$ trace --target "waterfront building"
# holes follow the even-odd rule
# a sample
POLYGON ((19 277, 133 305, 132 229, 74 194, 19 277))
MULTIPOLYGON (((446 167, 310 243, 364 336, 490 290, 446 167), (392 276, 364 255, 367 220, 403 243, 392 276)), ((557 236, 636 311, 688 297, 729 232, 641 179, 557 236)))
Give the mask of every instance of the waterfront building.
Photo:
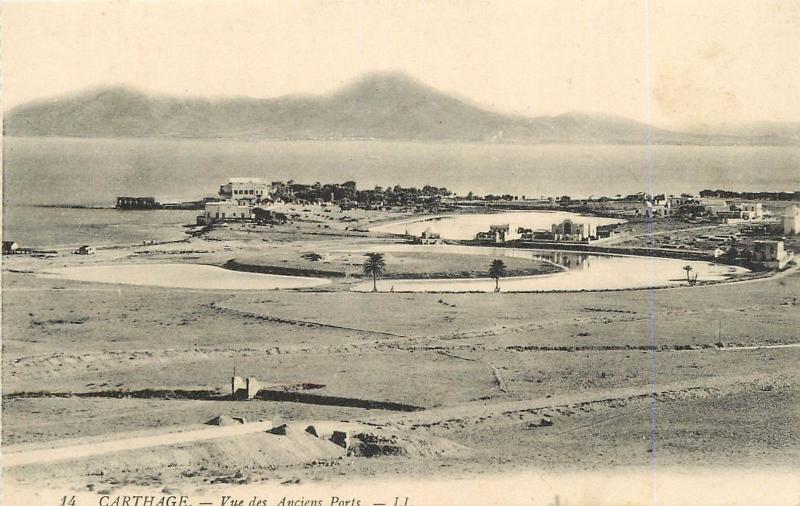
POLYGON ((432 231, 431 227, 427 227, 425 231, 422 232, 415 242, 425 245, 434 244, 440 244, 443 242, 440 234, 432 231))
POLYGON ((596 239, 601 240, 610 239, 619 235, 620 235, 619 228, 618 230, 619 224, 609 224, 607 225, 600 225, 596 227, 596 239))
POLYGON ((523 228, 521 227, 517 230, 521 237, 520 237, 522 241, 553 240, 553 237, 551 231, 542 229, 535 229, 523 228))
POLYGON ((211 223, 220 221, 243 220, 251 220, 253 217, 253 208, 247 205, 242 205, 236 201, 221 201, 217 202, 206 202, 204 213, 197 217, 197 225, 207 225, 211 223))
POLYGON ((504 224, 500 225, 490 225, 489 232, 480 232, 476 235, 475 239, 479 241, 484 241, 498 243, 521 239, 522 237, 519 229, 512 230, 510 224, 504 224))
POLYGON ((220 186, 219 195, 221 200, 234 200, 240 202, 248 202, 250 203, 259 202, 268 198, 271 190, 271 184, 260 178, 230 178, 226 184, 220 186))
POLYGON ((554 240, 559 241, 587 241, 597 237, 596 226, 590 223, 578 223, 574 222, 570 219, 566 219, 560 223, 551 225, 551 230, 554 240))
POLYGON ((161 207, 160 203, 156 201, 154 197, 136 197, 125 196, 121 197, 117 197, 117 202, 115 208, 123 210, 134 210, 157 209, 161 207))

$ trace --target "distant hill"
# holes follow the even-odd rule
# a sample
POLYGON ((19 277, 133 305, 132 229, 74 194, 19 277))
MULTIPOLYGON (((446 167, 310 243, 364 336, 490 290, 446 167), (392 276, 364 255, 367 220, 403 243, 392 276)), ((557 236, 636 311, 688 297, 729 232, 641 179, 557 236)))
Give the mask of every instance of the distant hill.
POLYGON ((730 138, 749 139, 751 143, 766 145, 772 144, 781 145, 800 145, 800 122, 771 122, 759 121, 757 122, 748 122, 732 125, 716 125, 691 130, 693 134, 702 135, 716 135, 730 138))
POLYGON ((21 105, 8 112, 4 121, 5 134, 11 136, 210 138, 263 139, 358 139, 485 142, 644 144, 652 135, 652 142, 662 144, 800 144, 800 124, 760 125, 757 136, 745 129, 722 132, 677 132, 655 128, 650 132, 645 124, 616 116, 575 113, 533 118, 495 113, 445 94, 399 73, 375 73, 331 94, 318 96, 290 96, 268 99, 234 98, 216 100, 152 95, 124 87, 101 88, 66 97, 60 97, 21 105))

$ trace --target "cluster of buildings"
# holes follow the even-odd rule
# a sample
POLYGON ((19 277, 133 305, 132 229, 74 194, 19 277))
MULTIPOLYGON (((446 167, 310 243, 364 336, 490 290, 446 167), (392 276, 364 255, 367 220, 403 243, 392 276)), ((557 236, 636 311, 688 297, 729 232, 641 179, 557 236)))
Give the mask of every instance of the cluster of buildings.
POLYGON ((770 218, 770 213, 760 201, 748 202, 744 201, 734 202, 710 194, 699 196, 684 193, 676 196, 663 194, 651 195, 642 192, 624 197, 611 198, 602 197, 594 200, 573 200, 563 197, 557 201, 560 207, 579 209, 584 208, 595 211, 633 218, 639 217, 660 218, 675 217, 686 221, 703 220, 724 223, 739 223, 764 220, 770 218))
POLYGON ((571 242, 589 244, 587 243, 608 239, 617 235, 617 225, 597 225, 589 221, 576 221, 572 219, 566 219, 559 223, 551 225, 550 230, 540 230, 521 227, 514 227, 509 224, 491 225, 488 231, 479 232, 475 237, 476 241, 496 243, 502 243, 510 241, 535 242, 571 242))
POLYGON ((687 198, 682 197, 669 207, 667 215, 672 214, 673 208, 678 216, 690 219, 694 218, 705 217, 717 222, 729 224, 741 223, 753 221, 762 221, 770 216, 761 202, 730 203, 725 200, 714 198, 696 198, 691 196, 687 198))
MULTIPOLYGON (((425 186, 421 188, 396 186, 384 188, 377 186, 373 189, 359 190, 353 181, 341 183, 325 184, 320 183, 306 184, 279 181, 269 182, 261 178, 230 178, 227 183, 220 186, 217 198, 203 200, 203 214, 198 216, 197 223, 206 225, 218 221, 241 220, 254 220, 254 211, 259 205, 268 203, 327 204, 339 205, 343 210, 355 209, 374 210, 394 209, 432 212, 452 209, 454 201, 451 192, 443 187, 425 186)), ((119 199, 131 199, 126 196, 119 199)))
POLYGON ((221 185, 218 194, 220 200, 206 201, 203 213, 197 217, 197 225, 208 225, 215 222, 237 220, 242 222, 254 219, 256 207, 270 199, 272 185, 261 178, 230 178, 226 184, 221 185))
POLYGON ((730 246, 727 251, 715 250, 715 257, 724 254, 733 259, 740 259, 750 264, 757 264, 770 269, 783 269, 793 258, 792 252, 786 251, 783 238, 800 235, 800 207, 792 205, 786 207, 780 220, 751 226, 743 229, 730 246))
POLYGON ((290 203, 313 204, 331 203, 339 206, 345 210, 358 208, 368 210, 400 209, 407 210, 443 210, 453 206, 454 200, 452 193, 446 188, 427 185, 421 188, 411 187, 404 187, 397 185, 384 188, 379 186, 369 189, 359 190, 353 181, 323 184, 318 182, 313 184, 300 184, 293 181, 286 182, 273 182, 271 198, 275 201, 290 203))

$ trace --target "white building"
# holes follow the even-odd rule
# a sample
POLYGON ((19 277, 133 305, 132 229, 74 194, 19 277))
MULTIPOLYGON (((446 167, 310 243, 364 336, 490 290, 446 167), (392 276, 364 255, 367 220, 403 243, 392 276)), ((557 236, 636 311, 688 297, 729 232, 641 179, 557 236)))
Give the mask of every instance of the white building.
POLYGON ((783 219, 783 231, 784 235, 796 235, 800 234, 800 207, 793 205, 785 208, 783 219))
POLYGON ((440 244, 443 242, 440 234, 432 231, 431 227, 427 227, 420 235, 416 240, 419 244, 427 245, 432 244, 440 244))
POLYGON ((773 269, 782 269, 787 265, 791 257, 784 248, 784 242, 775 240, 758 240, 753 242, 752 251, 752 261, 762 264, 768 268, 773 269))
POLYGON ((597 234, 595 225, 591 223, 577 223, 567 219, 558 224, 551 225, 551 233, 556 241, 584 241, 597 238, 597 234))
POLYGON ((711 211, 711 214, 723 220, 727 223, 738 223, 748 221, 763 221, 765 214, 762 203, 740 203, 730 205, 727 209, 723 210, 711 211))
POLYGON ((500 225, 490 225, 489 232, 479 232, 474 238, 479 241, 488 241, 498 243, 502 243, 508 241, 518 240, 522 238, 519 228, 514 228, 509 224, 504 224, 500 225))
POLYGON ((699 199, 699 203, 703 208, 705 213, 711 216, 717 217, 719 212, 725 213, 730 211, 730 207, 727 201, 720 199, 707 198, 699 199))
POLYGON ((217 202, 210 202, 206 203, 204 213, 197 217, 197 223, 200 225, 206 225, 218 221, 243 220, 249 220, 253 218, 253 208, 246 205, 242 205, 235 201, 221 201, 217 202))
POLYGON ((222 200, 229 200, 255 202, 259 202, 265 199, 270 195, 271 185, 270 183, 261 178, 230 178, 228 183, 220 186, 219 195, 222 200))
POLYGON ((746 220, 762 220, 764 217, 764 212, 762 203, 742 203, 737 206, 742 213, 742 218, 746 220))

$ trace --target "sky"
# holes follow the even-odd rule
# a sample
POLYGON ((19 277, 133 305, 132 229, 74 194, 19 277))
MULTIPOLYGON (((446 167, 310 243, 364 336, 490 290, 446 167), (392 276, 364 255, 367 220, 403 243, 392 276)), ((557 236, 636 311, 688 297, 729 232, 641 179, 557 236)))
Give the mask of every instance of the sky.
POLYGON ((800 0, 529 0, 525 1, 445 0, 328 0, 192 2, 174 0, 138 2, 6 2, 2 9, 2 87, 3 111, 28 101, 110 84, 123 84, 149 91, 184 96, 232 96, 271 97, 297 93, 308 94, 327 93, 371 71, 400 70, 423 82, 496 111, 534 116, 577 111, 609 113, 673 128, 757 120, 800 121, 800 0))

